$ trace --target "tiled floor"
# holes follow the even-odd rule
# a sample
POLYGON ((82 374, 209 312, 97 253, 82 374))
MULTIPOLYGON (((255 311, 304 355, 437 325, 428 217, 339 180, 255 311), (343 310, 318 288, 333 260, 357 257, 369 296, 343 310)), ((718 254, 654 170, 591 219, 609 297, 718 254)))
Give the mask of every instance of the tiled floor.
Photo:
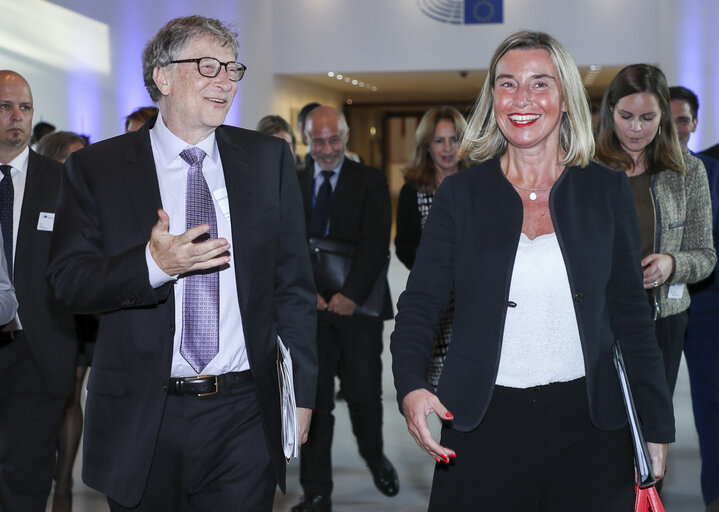
MULTIPOLYGON (((355 440, 352 434, 344 401, 336 406, 336 429, 333 451, 335 488, 333 496, 333 509, 338 512, 370 511, 375 512, 412 512, 425 510, 430 486, 434 461, 420 450, 407 432, 405 423, 397 409, 390 368, 391 364, 388 345, 393 322, 387 322, 385 326, 384 377, 384 392, 385 414, 384 429, 386 452, 398 470, 401 482, 400 494, 393 498, 384 497, 374 487, 369 472, 364 466, 357 452, 355 440)), ((699 487, 700 466, 696 434, 694 429, 686 367, 682 365, 674 399, 677 424, 677 442, 670 448, 669 467, 662 499, 668 512, 700 512, 704 510, 699 487)), ((81 483, 78 461, 75 471, 75 512, 103 512, 108 510, 104 498, 81 483)), ((289 466, 287 475, 288 487, 286 495, 277 494, 274 512, 285 512, 300 499, 301 489, 298 482, 298 463, 294 460, 289 466)), ((390 284, 395 301, 404 286, 408 271, 394 258, 390 268, 390 284)))

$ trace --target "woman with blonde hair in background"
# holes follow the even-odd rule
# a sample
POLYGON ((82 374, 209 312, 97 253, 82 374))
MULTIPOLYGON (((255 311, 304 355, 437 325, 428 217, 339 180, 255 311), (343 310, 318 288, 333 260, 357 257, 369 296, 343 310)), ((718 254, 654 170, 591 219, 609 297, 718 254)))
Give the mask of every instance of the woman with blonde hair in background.
MULTIPOLYGON (((460 161, 457 155, 460 141, 464 134, 467 124, 461 113, 452 107, 444 105, 429 109, 423 116, 417 128, 415 136, 415 149, 411 159, 404 171, 405 183, 400 191, 396 216, 396 234, 395 243, 397 256, 409 270, 413 266, 423 227, 432 204, 435 193, 444 178, 467 166, 465 161, 460 161)), ((452 293, 446 310, 440 318, 433 344, 431 361, 428 373, 430 384, 436 389, 443 363, 451 337, 454 317, 454 297, 452 293)))

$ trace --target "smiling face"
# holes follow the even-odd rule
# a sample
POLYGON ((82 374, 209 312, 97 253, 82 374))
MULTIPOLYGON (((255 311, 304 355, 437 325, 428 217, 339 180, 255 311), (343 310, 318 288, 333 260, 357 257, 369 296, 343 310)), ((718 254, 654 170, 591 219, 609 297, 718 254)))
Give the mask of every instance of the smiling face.
POLYGON ((549 53, 543 49, 515 49, 507 52, 497 63, 495 80, 493 86, 493 98, 494 112, 497 124, 511 147, 523 149, 552 146, 558 146, 562 116, 566 109, 558 74, 549 53))
POLYGON ((453 173, 457 170, 458 160, 457 161, 458 143, 456 129, 454 124, 451 120, 442 118, 438 120, 435 126, 433 136, 429 144, 429 151, 435 167, 441 174, 446 175, 453 173))
POLYGON ((0 73, 0 162, 8 163, 23 151, 27 145, 31 134, 33 111, 33 100, 29 85, 21 76, 13 72, 7 71, 0 73))
MULTIPOLYGON (((237 88, 237 82, 230 81, 223 67, 215 78, 209 78, 201 75, 195 62, 170 64, 163 68, 156 68, 152 76, 163 95, 160 101, 160 109, 164 122, 173 133, 190 144, 195 144, 202 140, 223 123, 233 101, 237 88)), ((236 58, 231 49, 220 44, 211 35, 191 39, 176 60, 206 57, 213 57, 222 62, 234 61, 236 58)))
POLYGON ((653 93, 644 92, 635 93, 622 97, 613 108, 612 113, 615 129, 615 133, 623 149, 637 162, 645 149, 653 140, 657 133, 661 118, 661 112, 657 98, 653 93))
POLYGON ((332 108, 328 107, 318 107, 310 113, 312 122, 310 124, 311 128, 308 134, 311 156, 320 166, 323 170, 332 170, 338 167, 344 155, 348 138, 348 134, 343 131, 341 125, 340 118, 332 108))

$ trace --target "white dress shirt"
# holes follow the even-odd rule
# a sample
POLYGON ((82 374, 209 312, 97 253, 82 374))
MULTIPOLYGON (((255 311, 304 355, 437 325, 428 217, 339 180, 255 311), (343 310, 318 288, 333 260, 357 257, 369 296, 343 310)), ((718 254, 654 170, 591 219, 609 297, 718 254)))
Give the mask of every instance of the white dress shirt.
MULTIPOLYGON (((14 159, 7 164, 12 167, 11 174, 14 189, 13 208, 13 233, 12 254, 13 262, 15 258, 18 232, 27 175, 29 156, 29 148, 27 147, 14 159)), ((7 331, 22 330, 22 325, 18 314, 14 318, 8 325, 5 326, 3 330, 7 331)), ((0 181, 6 178, 0 172, 0 181)), ((13 273, 16 266, 13 263, 13 273)))
MULTIPOLYGON (((20 216, 21 212, 25 185, 27 177, 27 173, 29 156, 29 148, 27 147, 18 156, 7 164, 12 167, 11 174, 14 190, 13 213, 13 260, 14 260, 20 216)), ((0 173, 0 181, 6 178, 0 173)))
MULTIPOLYGON (((170 219, 169 233, 179 235, 186 231, 185 218, 186 181, 190 166, 180 156, 181 152, 191 146, 173 134, 165 125, 160 114, 155 125, 150 131, 151 144, 156 168, 162 204, 170 219)), ((229 372, 249 369, 237 289, 233 258, 220 270, 219 352, 201 372, 205 375, 217 375, 229 372)), ((222 164, 214 132, 210 136, 195 145, 207 154, 202 163, 202 171, 213 197, 219 238, 225 238, 229 243, 232 251, 233 243, 229 219, 229 206, 226 200, 221 199, 227 195, 222 164)), ((196 372, 180 353, 183 318, 182 304, 183 296, 183 279, 165 274, 157 265, 150 253, 148 243, 146 253, 150 284, 156 288, 174 279, 175 315, 175 328, 171 377, 197 376, 196 372)))

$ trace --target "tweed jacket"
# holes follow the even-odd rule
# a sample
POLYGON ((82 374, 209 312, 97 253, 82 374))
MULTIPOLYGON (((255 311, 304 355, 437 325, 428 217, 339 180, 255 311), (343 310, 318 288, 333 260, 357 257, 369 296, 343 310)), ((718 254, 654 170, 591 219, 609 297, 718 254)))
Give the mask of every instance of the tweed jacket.
POLYGON ((689 307, 690 299, 686 284, 698 282, 710 275, 716 263, 716 253, 713 245, 712 230, 712 208, 707 175, 703 164, 696 156, 684 155, 687 171, 684 175, 667 170, 655 174, 651 180, 651 191, 655 212, 655 240, 654 247, 656 254, 670 254, 675 259, 675 269, 673 275, 657 290, 657 318, 664 318, 684 311, 689 307), (681 284, 681 297, 669 298, 670 285, 681 284))

